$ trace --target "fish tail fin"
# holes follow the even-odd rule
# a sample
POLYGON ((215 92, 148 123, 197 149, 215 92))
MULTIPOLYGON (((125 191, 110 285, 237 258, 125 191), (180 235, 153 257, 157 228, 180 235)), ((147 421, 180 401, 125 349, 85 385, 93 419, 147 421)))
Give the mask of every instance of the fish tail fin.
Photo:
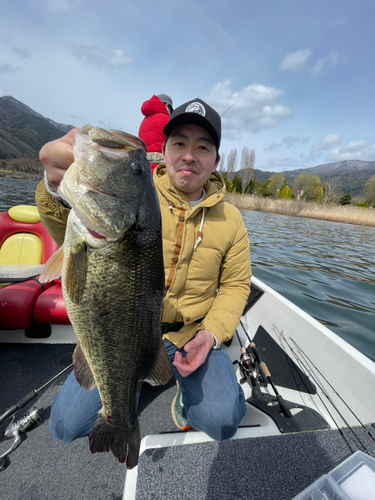
POLYGON ((160 339, 160 342, 158 354, 155 364, 151 372, 148 376, 144 381, 154 386, 159 385, 165 385, 171 379, 173 374, 171 366, 167 352, 164 343, 162 339, 160 339))
POLYGON ((89 442, 91 453, 100 452, 106 452, 111 450, 115 457, 122 463, 126 460, 127 468, 130 469, 138 465, 140 442, 140 433, 138 420, 128 429, 124 431, 117 429, 109 424, 106 417, 101 412, 99 412, 97 421, 89 437, 89 442))

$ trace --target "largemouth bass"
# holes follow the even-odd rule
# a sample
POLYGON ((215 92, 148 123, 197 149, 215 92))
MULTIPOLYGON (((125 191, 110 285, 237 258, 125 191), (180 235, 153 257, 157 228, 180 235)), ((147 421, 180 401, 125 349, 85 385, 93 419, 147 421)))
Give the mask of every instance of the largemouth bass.
POLYGON ((103 405, 89 439, 91 452, 111 451, 121 463, 126 460, 129 469, 138 463, 140 438, 137 408, 142 382, 146 380, 154 385, 167 383, 172 375, 169 359, 161 338, 160 325, 164 286, 160 209, 143 143, 139 138, 117 131, 110 131, 86 125, 75 135, 73 146, 74 162, 66 172, 58 190, 60 196, 68 202, 72 208, 68 219, 64 244, 47 264, 41 279, 48 280, 61 275, 63 297, 67 312, 79 342, 73 356, 74 369, 77 381, 88 391, 96 385, 103 405))

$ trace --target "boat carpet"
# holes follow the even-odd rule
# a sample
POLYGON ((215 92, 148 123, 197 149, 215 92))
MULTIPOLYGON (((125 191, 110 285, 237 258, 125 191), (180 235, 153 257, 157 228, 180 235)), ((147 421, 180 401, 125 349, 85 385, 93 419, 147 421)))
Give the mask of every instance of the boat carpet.
MULTIPOLYGON (((317 431, 310 433, 230 441, 221 443, 214 442, 145 451, 140 457, 137 499, 167 500, 172 499, 216 499, 289 500, 323 474, 328 472, 352 453, 338 431, 317 431)), ((0 500, 121 500, 127 467, 117 462, 111 453, 91 455, 86 437, 67 444, 56 443, 49 435, 48 429, 50 405, 67 375, 65 373, 45 389, 25 407, 15 414, 18 421, 31 406, 43 407, 42 424, 35 424, 22 434, 22 443, 9 457, 8 465, 0 474, 0 500)), ((74 349, 73 345, 19 344, 0 344, 1 381, 0 386, 0 414, 33 389, 38 389, 71 362, 71 356, 74 349)), ((160 432, 173 432, 175 428, 170 413, 170 406, 175 393, 174 381, 164 387, 152 387, 146 384, 142 389, 139 407, 141 435, 156 434, 160 432)), ((375 457, 375 444, 362 436, 370 451, 375 457)), ((10 447, 10 441, 1 441, 0 455, 10 447)), ((9 420, 0 425, 1 436, 9 420)), ((362 429, 357 431, 366 436, 362 429)))
MULTIPOLYGON (((122 500, 126 471, 126 464, 120 464, 111 453, 90 453, 87 436, 65 445, 55 441, 50 437, 48 430, 51 403, 71 370, 69 370, 45 389, 26 406, 16 413, 16 420, 20 419, 32 406, 43 407, 42 424, 35 424, 22 434, 22 441, 19 447, 9 455, 6 469, 0 472, 0 500, 122 500)), ((20 344, 0 344, 0 414, 34 389, 38 389, 71 363, 74 345, 20 344)), ((171 432, 176 429, 171 416, 170 409, 171 403, 176 392, 174 379, 166 387, 152 387, 147 384, 143 385, 139 404, 141 437, 150 434, 162 432, 171 432)), ((0 441, 0 456, 10 448, 11 441, 0 441)), ((9 423, 9 419, 0 425, 0 438, 9 423)))
MULTIPOLYGON (((147 449, 141 456, 138 468, 136 500, 172 500, 179 499, 202 500, 290 500, 321 476, 328 473, 358 449, 354 443, 350 432, 346 434, 350 448, 337 429, 267 437, 204 443, 172 447, 147 449)), ((353 428, 372 456, 375 457, 375 443, 362 428, 353 428)))

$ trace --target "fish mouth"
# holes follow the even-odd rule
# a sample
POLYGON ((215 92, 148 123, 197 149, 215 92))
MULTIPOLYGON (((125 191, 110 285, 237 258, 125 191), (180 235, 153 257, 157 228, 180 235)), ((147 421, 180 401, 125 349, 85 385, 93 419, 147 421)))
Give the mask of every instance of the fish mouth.
POLYGON ((86 230, 90 233, 89 234, 92 236, 97 239, 106 239, 106 237, 97 232, 92 230, 87 227, 86 226, 86 230))
POLYGON ((147 151, 144 142, 136 136, 115 130, 107 130, 89 125, 85 125, 74 137, 73 146, 74 162, 65 173, 63 179, 58 188, 58 193, 72 208, 78 220, 77 224, 84 233, 96 239, 107 239, 113 241, 117 240, 123 236, 125 228, 119 227, 116 221, 116 208, 121 202, 123 196, 118 187, 116 182, 107 182, 108 164, 112 165, 112 160, 122 160, 136 150, 147 151), (102 215, 101 206, 109 208, 109 212, 102 215), (101 154, 111 160, 101 160, 101 154))
POLYGON ((96 220, 84 207, 79 199, 84 199, 89 192, 94 192, 106 196, 117 198, 115 195, 106 193, 91 186, 90 183, 80 181, 78 173, 78 169, 77 168, 72 177, 75 186, 79 187, 79 197, 64 179, 60 184, 58 190, 58 194, 71 205, 73 211, 83 227, 87 230, 90 235, 98 239, 107 239, 114 240, 122 236, 119 234, 115 234, 100 225, 96 220))
POLYGON ((121 238, 122 234, 114 234, 98 224, 96 220, 89 215, 86 211, 80 209, 80 207, 74 207, 71 213, 72 221, 77 228, 83 236, 89 235, 96 240, 104 240, 110 242, 116 241, 121 238))

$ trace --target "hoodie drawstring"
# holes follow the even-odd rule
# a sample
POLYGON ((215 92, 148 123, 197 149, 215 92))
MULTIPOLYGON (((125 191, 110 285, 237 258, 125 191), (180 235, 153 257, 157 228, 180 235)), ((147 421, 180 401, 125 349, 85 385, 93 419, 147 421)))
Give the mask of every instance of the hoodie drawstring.
POLYGON ((203 235, 202 229, 203 227, 205 212, 205 207, 203 207, 202 211, 202 215, 201 222, 199 230, 197 234, 197 239, 196 243, 194 247, 194 249, 195 251, 197 247, 200 242, 202 241, 203 235))

